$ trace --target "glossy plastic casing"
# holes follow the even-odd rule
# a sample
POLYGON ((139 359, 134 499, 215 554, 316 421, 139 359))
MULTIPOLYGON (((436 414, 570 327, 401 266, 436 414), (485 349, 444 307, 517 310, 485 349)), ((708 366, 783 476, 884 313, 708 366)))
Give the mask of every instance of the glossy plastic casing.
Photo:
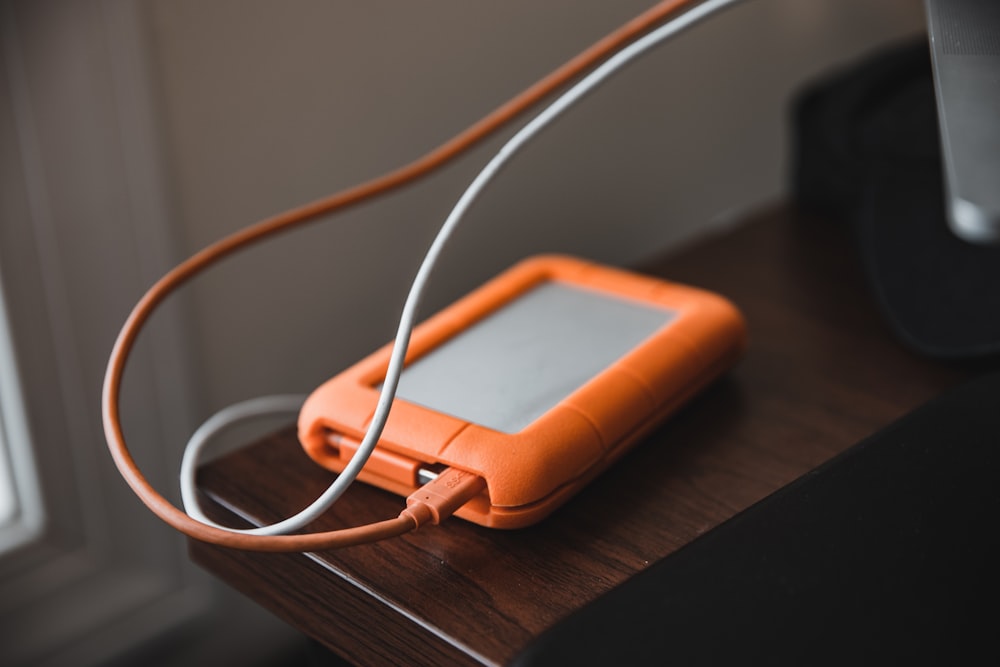
MULTIPOLYGON (((543 282, 555 281, 673 310, 674 318, 517 433, 503 433, 396 397, 380 441, 358 479, 406 497, 421 486, 418 471, 448 466, 471 472, 486 479, 487 490, 456 512, 456 516, 493 528, 515 528, 533 524, 548 515, 620 456, 641 437, 738 360, 745 346, 744 320, 732 303, 713 293, 568 257, 545 255, 523 261, 420 324, 413 332, 407 356, 408 365, 543 282)), ((309 457, 330 470, 340 472, 353 454, 372 417, 391 352, 389 344, 318 387, 305 402, 298 420, 299 437, 309 457)))

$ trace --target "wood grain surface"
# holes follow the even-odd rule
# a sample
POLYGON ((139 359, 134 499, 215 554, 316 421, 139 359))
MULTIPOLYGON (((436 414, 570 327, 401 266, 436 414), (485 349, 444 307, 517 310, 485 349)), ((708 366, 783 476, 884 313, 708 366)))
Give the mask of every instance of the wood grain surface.
MULTIPOLYGON (((830 225, 802 218, 787 207, 761 211, 747 223, 651 261, 637 270, 716 291, 730 298, 747 316, 751 340, 747 355, 735 369, 676 415, 550 518, 532 528, 509 532, 488 530, 456 519, 394 540, 333 552, 305 555, 243 553, 192 542, 191 555, 196 562, 354 664, 431 665, 505 664, 532 638, 561 618, 962 379, 962 369, 914 356, 896 342, 876 310, 846 235, 830 225)), ((257 523, 277 520, 308 504, 332 479, 303 454, 290 428, 202 467, 199 480, 215 517, 233 522, 233 513, 257 523)), ((358 483, 315 528, 329 529, 369 522, 398 515, 401 499, 358 483)))

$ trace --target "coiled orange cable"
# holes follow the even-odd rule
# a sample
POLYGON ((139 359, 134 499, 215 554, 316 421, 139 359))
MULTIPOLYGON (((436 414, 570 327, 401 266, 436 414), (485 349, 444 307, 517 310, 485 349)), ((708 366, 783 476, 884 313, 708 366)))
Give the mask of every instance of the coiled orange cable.
POLYGON ((140 471, 126 445, 120 420, 119 397, 126 362, 141 328, 166 297, 205 268, 236 251, 275 234, 390 191, 430 173, 469 149, 553 92, 565 85, 687 6, 695 4, 695 0, 663 0, 593 45, 447 142, 407 165, 359 185, 264 220, 227 236, 190 257, 158 280, 134 306, 115 342, 106 371, 102 397, 102 413, 105 436, 113 459, 121 475, 146 506, 172 527, 194 539, 234 548, 265 551, 315 551, 375 541, 405 533, 418 527, 412 515, 405 513, 394 519, 358 527, 303 535, 255 536, 234 533, 196 521, 168 501, 151 486, 140 471))

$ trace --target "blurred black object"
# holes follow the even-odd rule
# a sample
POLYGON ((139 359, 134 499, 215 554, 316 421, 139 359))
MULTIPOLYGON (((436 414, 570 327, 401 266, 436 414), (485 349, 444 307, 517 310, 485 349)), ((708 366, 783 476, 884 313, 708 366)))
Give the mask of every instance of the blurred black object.
POLYGON ((517 667, 612 665, 758 665, 789 666, 999 664, 1000 644, 995 640, 1000 542, 993 528, 1000 509, 1000 450, 997 446, 1000 416, 995 406, 1000 390, 1000 373, 990 373, 951 390, 754 505, 562 620, 530 644, 511 665, 517 667))
POLYGON ((887 49, 850 68, 808 85, 795 99, 792 108, 793 131, 792 190, 798 207, 827 219, 850 223, 866 268, 869 283, 885 317, 900 340, 915 352, 934 358, 976 360, 1000 354, 1000 247, 972 245, 953 235, 946 222, 935 92, 926 38, 887 49))

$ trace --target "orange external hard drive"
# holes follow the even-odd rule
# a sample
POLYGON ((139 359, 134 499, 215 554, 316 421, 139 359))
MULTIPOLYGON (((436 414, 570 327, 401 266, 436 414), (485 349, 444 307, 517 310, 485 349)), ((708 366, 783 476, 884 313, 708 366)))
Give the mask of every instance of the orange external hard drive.
MULTIPOLYGON (((542 520, 626 451, 636 441, 738 360, 746 342, 743 317, 728 301, 713 293, 571 258, 542 255, 522 262, 415 327, 392 409, 381 438, 358 479, 407 497, 446 466, 474 473, 486 480, 486 490, 455 513, 458 517, 494 528, 518 528, 542 520)), ((299 413, 299 437, 309 457, 339 473, 354 454, 373 414, 392 350, 389 344, 317 388, 299 413)))

